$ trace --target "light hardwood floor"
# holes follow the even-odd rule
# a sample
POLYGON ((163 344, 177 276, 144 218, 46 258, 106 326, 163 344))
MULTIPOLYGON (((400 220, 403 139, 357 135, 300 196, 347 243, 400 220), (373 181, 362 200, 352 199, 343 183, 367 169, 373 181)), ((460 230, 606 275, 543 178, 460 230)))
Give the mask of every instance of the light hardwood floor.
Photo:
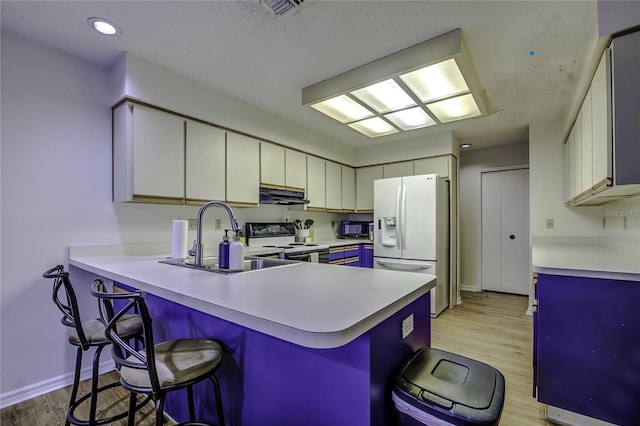
MULTIPOLYGON (((492 292, 472 293, 464 292, 462 296, 463 303, 445 312, 432 321, 432 346, 490 364, 502 372, 506 381, 506 396, 500 426, 552 425, 545 421, 543 407, 531 396, 532 382, 532 316, 525 316, 527 297, 492 292)), ((0 425, 5 426, 51 426, 64 424, 65 408, 68 401, 70 386, 0 410, 0 425)), ((108 395, 100 400, 99 411, 113 413, 127 408, 128 396, 120 387, 117 391, 108 391, 108 395)), ((153 404, 148 404, 136 416, 136 425, 154 425, 153 404)), ((101 376, 101 382, 106 383, 117 379, 116 373, 112 372, 101 376)), ((89 383, 83 382, 81 392, 86 392, 89 383)), ((118 426, 127 424, 124 420, 113 424, 118 426)))
POLYGON ((505 377, 506 396, 500 426, 553 425, 545 419, 543 405, 538 403, 532 396, 532 316, 525 315, 529 299, 525 296, 491 292, 462 292, 463 303, 452 309, 447 310, 437 318, 432 320, 432 347, 458 354, 486 363, 498 369, 505 377))

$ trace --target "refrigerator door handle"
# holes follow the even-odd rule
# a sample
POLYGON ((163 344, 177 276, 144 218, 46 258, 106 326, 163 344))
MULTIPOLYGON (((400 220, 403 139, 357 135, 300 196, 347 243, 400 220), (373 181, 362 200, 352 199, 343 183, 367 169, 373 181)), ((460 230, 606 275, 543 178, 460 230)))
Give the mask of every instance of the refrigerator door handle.
POLYGON ((401 187, 401 194, 400 209, 401 207, 400 217, 401 229, 400 229, 402 237, 401 238, 401 249, 404 250, 406 249, 406 225, 405 227, 406 221, 406 185, 403 184, 401 187))
POLYGON ((396 217, 396 247, 401 250, 403 242, 402 240, 403 234, 402 230, 403 226, 401 218, 402 208, 401 201, 402 203, 402 190, 403 186, 401 185, 396 188, 396 209, 395 213, 396 217))
POLYGON ((388 267, 390 269, 406 271, 416 271, 427 270, 433 268, 433 264, 418 263, 402 262, 403 263, 377 258, 376 257, 375 262, 382 266, 388 267))

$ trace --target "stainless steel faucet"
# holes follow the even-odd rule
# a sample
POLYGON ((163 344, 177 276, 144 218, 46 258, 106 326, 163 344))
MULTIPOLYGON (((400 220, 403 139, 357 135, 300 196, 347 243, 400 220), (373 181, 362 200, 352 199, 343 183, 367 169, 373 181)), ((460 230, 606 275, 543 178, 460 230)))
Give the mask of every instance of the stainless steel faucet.
POLYGON ((190 255, 194 256, 194 266, 202 266, 203 258, 202 229, 202 217, 205 211, 210 207, 216 205, 225 209, 229 217, 233 232, 237 232, 238 228, 237 222, 234 217, 232 209, 225 203, 217 201, 210 201, 201 206, 197 214, 196 231, 196 238, 193 249, 189 251, 190 255))

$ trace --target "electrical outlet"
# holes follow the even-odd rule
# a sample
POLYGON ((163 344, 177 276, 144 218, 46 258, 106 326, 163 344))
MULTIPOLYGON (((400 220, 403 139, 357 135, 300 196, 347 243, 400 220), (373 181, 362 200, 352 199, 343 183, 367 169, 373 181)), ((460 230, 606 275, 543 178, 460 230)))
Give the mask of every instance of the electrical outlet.
POLYGON ((196 229, 197 220, 195 219, 188 219, 188 230, 191 231, 195 231, 196 229))
POLYGON ((222 220, 220 219, 215 219, 215 230, 221 230, 221 224, 222 220))
POLYGON ((546 228, 549 229, 553 229, 554 227, 554 219, 550 218, 546 219, 546 228))
POLYGON ((402 339, 405 339, 413 330, 414 328, 413 313, 406 318, 402 321, 402 339))

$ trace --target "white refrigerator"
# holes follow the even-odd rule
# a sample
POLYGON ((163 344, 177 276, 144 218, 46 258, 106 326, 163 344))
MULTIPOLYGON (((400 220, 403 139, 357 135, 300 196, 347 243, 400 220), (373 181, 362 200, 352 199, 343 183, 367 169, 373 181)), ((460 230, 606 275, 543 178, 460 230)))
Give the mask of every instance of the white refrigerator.
POLYGON ((431 316, 435 317, 449 306, 449 191, 448 182, 434 174, 374 180, 374 268, 432 274, 437 276, 437 286, 431 290, 431 316))

